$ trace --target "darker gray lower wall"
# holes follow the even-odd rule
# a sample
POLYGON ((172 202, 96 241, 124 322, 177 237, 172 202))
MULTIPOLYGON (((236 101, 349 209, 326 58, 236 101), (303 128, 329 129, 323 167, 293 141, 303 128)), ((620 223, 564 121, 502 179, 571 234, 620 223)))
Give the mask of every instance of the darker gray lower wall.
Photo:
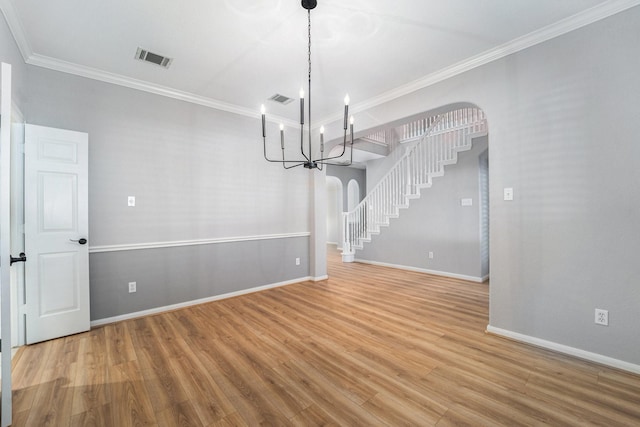
POLYGON ((249 289, 296 279, 309 277, 309 237, 286 238, 232 242, 202 245, 93 253, 90 256, 90 272, 91 320, 98 320, 141 311, 249 289), (137 282, 137 293, 128 293, 128 282, 137 282), (302 265, 296 266, 295 260, 299 256, 302 265))

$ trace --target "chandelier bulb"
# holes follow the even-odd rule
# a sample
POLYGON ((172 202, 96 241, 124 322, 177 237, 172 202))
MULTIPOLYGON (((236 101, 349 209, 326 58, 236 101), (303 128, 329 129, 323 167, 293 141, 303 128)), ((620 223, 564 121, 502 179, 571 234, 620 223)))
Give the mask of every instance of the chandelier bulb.
POLYGON ((350 118, 350 124, 353 125, 354 123, 354 118, 353 114, 350 118))
POLYGON ((350 98, 348 94, 347 93, 344 99, 344 101, 345 105, 349 105, 350 101, 350 98))
POLYGON ((324 134, 325 129, 324 126, 321 126, 320 129, 320 134, 324 134))
POLYGON ((282 123, 279 125, 280 131, 283 131, 284 129, 284 124, 282 123))
POLYGON ((304 99, 304 95, 305 95, 304 89, 301 88, 299 92, 299 97, 302 99, 304 99))
POLYGON ((263 116, 266 112, 266 109, 263 103, 260 108, 260 111, 263 116))

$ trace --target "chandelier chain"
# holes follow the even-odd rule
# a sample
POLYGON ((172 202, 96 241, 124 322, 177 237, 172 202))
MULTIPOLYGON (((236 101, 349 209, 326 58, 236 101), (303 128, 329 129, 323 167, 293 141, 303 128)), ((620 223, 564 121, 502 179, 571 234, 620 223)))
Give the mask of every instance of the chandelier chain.
POLYGON ((311 9, 307 9, 308 15, 308 126, 308 133, 309 155, 309 159, 313 158, 312 148, 311 141, 311 130, 312 126, 311 121, 311 62, 311 9))

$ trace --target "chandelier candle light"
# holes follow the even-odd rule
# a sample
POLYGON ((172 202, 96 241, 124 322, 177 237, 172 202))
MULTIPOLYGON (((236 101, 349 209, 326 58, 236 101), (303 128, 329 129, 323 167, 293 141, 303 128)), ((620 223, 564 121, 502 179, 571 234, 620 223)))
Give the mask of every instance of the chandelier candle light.
POLYGON ((354 120, 353 116, 349 117, 348 111, 350 102, 349 95, 346 95, 344 99, 344 134, 343 138, 342 151, 339 155, 328 157, 324 157, 324 126, 320 126, 320 157, 313 159, 311 136, 311 19, 310 14, 317 4, 317 0, 302 0, 301 3, 303 8, 307 10, 308 18, 308 101, 307 105, 308 119, 309 123, 307 124, 308 134, 308 153, 305 153, 304 147, 305 115, 305 94, 304 89, 300 89, 300 150, 302 158, 292 160, 285 158, 284 133, 284 125, 280 123, 280 137, 282 156, 282 160, 277 160, 268 158, 266 148, 266 110, 264 105, 261 106, 262 124, 262 132, 264 152, 264 156, 267 161, 272 162, 281 163, 285 169, 289 169, 300 166, 310 169, 317 169, 322 170, 324 165, 348 166, 352 164, 353 156, 353 126, 354 120), (330 161, 342 158, 346 152, 347 142, 347 133, 348 125, 350 130, 350 156, 347 162, 332 162, 330 161))

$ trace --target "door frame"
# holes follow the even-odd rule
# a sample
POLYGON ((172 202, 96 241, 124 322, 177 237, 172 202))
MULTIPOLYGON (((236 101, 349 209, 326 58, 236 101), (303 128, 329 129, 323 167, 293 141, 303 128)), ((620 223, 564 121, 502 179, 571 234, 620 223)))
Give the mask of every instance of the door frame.
MULTIPOLYGON (((24 116, 18 107, 14 103, 12 107, 11 134, 11 202, 11 231, 12 235, 11 250, 14 255, 25 251, 24 240, 24 116)), ((25 289, 25 263, 16 263, 11 271, 12 313, 12 346, 17 347, 25 345, 25 323, 24 319, 25 289)))
POLYGON ((10 217, 11 147, 10 139, 11 133, 11 108, 12 104, 11 89, 11 65, 6 63, 0 63, 0 73, 1 88, 0 95, 0 141, 2 150, 7 150, 2 153, 0 168, 0 184, 6 191, 0 191, 0 226, 5 237, 0 243, 0 250, 2 270, 0 280, 1 327, 0 325, 2 341, 0 348, 1 352, 0 362, 2 396, 1 403, 2 413, 0 419, 1 427, 12 425, 12 390, 11 371, 12 341, 11 337, 12 331, 11 321, 12 317, 11 282, 10 263, 7 267, 11 253, 11 238, 12 234, 10 217))

